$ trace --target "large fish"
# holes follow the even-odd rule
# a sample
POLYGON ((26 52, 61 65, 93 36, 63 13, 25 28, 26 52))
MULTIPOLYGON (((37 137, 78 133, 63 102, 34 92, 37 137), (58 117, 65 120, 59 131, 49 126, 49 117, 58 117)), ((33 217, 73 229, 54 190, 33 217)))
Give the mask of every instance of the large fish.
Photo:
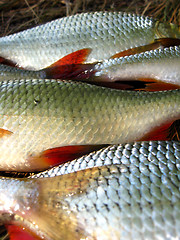
POLYGON ((92 65, 87 65, 89 69, 86 75, 88 80, 88 75, 91 77, 93 74, 92 81, 109 81, 111 82, 121 80, 134 80, 153 81, 173 84, 180 87, 180 46, 174 46, 172 47, 164 48, 160 48, 153 50, 135 54, 130 56, 118 57, 105 60, 103 62, 92 65))
POLYGON ((51 239, 56 240, 67 239, 128 240, 141 240, 150 239, 157 240, 162 239, 171 240, 180 238, 180 181, 179 177, 180 171, 180 146, 179 142, 140 142, 138 143, 112 146, 57 167, 28 179, 0 178, 0 223, 14 224, 31 232, 39 237, 47 240, 51 239))
MULTIPOLYGON (((166 128, 175 120, 180 118, 180 90, 167 91, 151 93, 145 92, 136 92, 110 89, 91 85, 86 83, 67 81, 45 80, 39 79, 23 80, 1 81, 0 85, 0 170, 11 171, 33 171, 47 168, 47 162, 49 155, 54 154, 60 146, 75 145, 118 144, 137 140, 152 139, 158 129, 160 134, 163 134, 162 129, 166 128), (49 152, 45 150, 54 148, 55 150, 49 152)), ((163 137, 158 139, 164 139, 163 137)))
POLYGON ((87 62, 92 62, 102 60, 110 57, 116 53, 127 49, 151 43, 157 38, 168 37, 176 37, 180 38, 180 34, 177 26, 171 24, 161 23, 151 18, 134 14, 119 12, 94 12, 90 13, 84 13, 62 18, 31 29, 26 30, 18 33, 0 38, 0 57, 10 60, 22 67, 32 70, 39 70, 48 66, 55 62, 59 59, 68 54, 83 48, 91 48, 92 52, 87 59, 87 62))

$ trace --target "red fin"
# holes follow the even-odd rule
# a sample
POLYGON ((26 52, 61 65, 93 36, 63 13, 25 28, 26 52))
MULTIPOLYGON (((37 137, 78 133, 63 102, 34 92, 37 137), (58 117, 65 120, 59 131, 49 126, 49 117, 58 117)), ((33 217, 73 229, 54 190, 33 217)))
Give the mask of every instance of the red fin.
POLYGON ((42 170, 48 169, 47 168, 55 166, 75 159, 89 153, 93 151, 98 150, 102 148, 108 146, 105 144, 101 145, 78 145, 66 146, 50 149, 47 150, 43 152, 38 156, 31 157, 28 159, 31 163, 31 165, 34 165, 34 169, 37 171, 42 170))
POLYGON ((161 43, 159 42, 153 42, 153 43, 146 45, 132 48, 118 53, 112 56, 111 58, 116 58, 128 56, 133 55, 138 53, 142 53, 143 52, 152 50, 156 49, 161 46, 161 43))
POLYGON ((160 47, 165 47, 176 46, 180 45, 180 39, 174 38, 160 38, 158 39, 157 39, 152 43, 142 46, 132 48, 118 53, 112 56, 111 58, 116 58, 128 56, 140 53, 147 51, 154 50, 160 47))
POLYGON ((0 64, 9 65, 7 66, 17 67, 15 63, 13 61, 6 59, 2 57, 0 57, 0 64))
POLYGON ((52 67, 51 67, 44 69, 44 70, 46 74, 46 78, 52 79, 50 78, 57 79, 67 79, 83 81, 90 78, 94 73, 94 64, 66 64, 68 65, 63 65, 52 67))
POLYGON ((47 163, 51 165, 52 166, 59 164, 61 164, 65 162, 70 161, 77 158, 89 153, 93 151, 98 150, 108 145, 73 145, 71 146, 67 146, 51 149, 44 151, 41 156, 46 159, 47 163))
POLYGON ((6 225, 6 228, 8 232, 10 240, 40 240, 40 238, 36 236, 33 234, 32 234, 26 230, 24 229, 26 228, 22 228, 18 226, 12 225, 6 225))
POLYGON ((159 91, 170 90, 179 89, 180 87, 179 85, 168 83, 160 81, 153 79, 147 79, 143 78, 138 80, 145 83, 145 88, 135 88, 135 90, 151 91, 159 91))
POLYGON ((166 123, 159 127, 154 128, 153 130, 141 139, 139 140, 142 141, 163 141, 170 140, 169 136, 170 132, 170 126, 171 126, 173 122, 169 122, 171 123, 166 123))
POLYGON ((59 67, 61 65, 67 65, 76 64, 80 64, 84 63, 84 62, 87 58, 91 51, 91 49, 89 48, 85 48, 80 50, 79 50, 71 53, 65 56, 59 60, 48 67, 49 68, 55 67, 59 67))
POLYGON ((160 43, 160 46, 163 47, 164 47, 179 46, 180 44, 180 39, 176 38, 158 38, 160 39, 156 39, 155 42, 156 43, 160 43))
POLYGON ((69 54, 56 62, 48 67, 44 69, 47 78, 52 78, 56 79, 61 78, 68 79, 73 78, 86 70, 87 70, 90 68, 91 71, 91 64, 83 64, 89 54, 90 54, 91 50, 90 48, 85 48, 69 54))
POLYGON ((14 133, 10 131, 2 128, 0 128, 0 138, 4 137, 4 136, 13 134, 14 133))

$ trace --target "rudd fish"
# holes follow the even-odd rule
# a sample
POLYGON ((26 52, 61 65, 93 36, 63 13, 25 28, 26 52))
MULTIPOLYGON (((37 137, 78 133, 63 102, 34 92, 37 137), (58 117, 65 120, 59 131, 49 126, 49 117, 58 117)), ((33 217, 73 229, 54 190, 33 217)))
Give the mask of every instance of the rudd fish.
MULTIPOLYGON (((180 146, 179 142, 162 142, 142 142, 131 144, 119 145, 111 146, 55 168, 28 179, 0 178, 0 222, 10 226, 11 232, 13 227, 11 224, 18 226, 17 232, 24 228, 30 233, 39 237, 37 238, 58 240, 63 239, 87 239, 108 240, 112 239, 123 240, 166 239, 171 240, 180 238, 180 182, 179 178, 180 166, 180 146)), ((25 231, 22 235, 26 236, 25 231)))
MULTIPOLYGON (((44 169, 48 167, 48 159, 55 161, 59 158, 59 151, 62 146, 77 145, 90 145, 113 144, 129 142, 138 140, 161 139, 166 139, 168 132, 165 131, 171 124, 175 120, 180 118, 180 90, 149 93, 150 92, 137 92, 118 90, 95 86, 85 83, 69 81, 46 80, 39 79, 23 80, 1 81, 0 85, 0 171, 32 171, 44 169)), ((55 163, 51 162, 52 166, 55 163)))
POLYGON ((0 57, 13 61, 16 64, 24 68, 31 70, 39 70, 50 65, 66 55, 83 48, 91 48, 92 52, 88 57, 87 62, 99 61, 110 57, 116 53, 130 48, 147 44, 153 42, 155 38, 164 37, 180 37, 180 34, 177 26, 171 24, 161 23, 149 17, 146 17, 134 14, 119 12, 93 12, 91 13, 84 13, 62 18, 31 29, 26 30, 18 33, 0 38, 0 57))
POLYGON ((180 86, 180 46, 174 46, 172 47, 162 48, 143 52, 128 56, 112 58, 104 61, 100 63, 89 65, 89 69, 86 75, 88 80, 88 73, 91 78, 93 74, 92 81, 107 81, 111 82, 121 80, 140 80, 148 83, 149 82, 166 83, 175 85, 175 87, 180 86), (90 68, 92 70, 89 72, 90 68))

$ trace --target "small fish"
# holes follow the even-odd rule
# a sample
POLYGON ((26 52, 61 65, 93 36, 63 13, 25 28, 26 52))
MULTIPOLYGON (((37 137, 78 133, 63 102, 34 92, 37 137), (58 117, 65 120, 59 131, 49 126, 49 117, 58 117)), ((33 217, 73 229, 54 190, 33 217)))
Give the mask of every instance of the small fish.
POLYGON ((179 177, 180 169, 180 142, 142 142, 120 145, 114 145, 82 157, 73 161, 41 173, 30 178, 18 179, 0 177, 0 222, 7 225, 14 224, 40 238, 48 240, 74 239, 135 240, 154 239, 152 240, 166 239, 171 240, 180 238, 180 181, 179 177))
POLYGON ((92 52, 87 59, 87 62, 94 62, 109 58, 118 52, 131 48, 148 44, 154 41, 154 39, 165 37, 172 37, 180 38, 180 34, 177 26, 165 23, 160 23, 152 18, 129 13, 117 12, 92 12, 90 13, 83 13, 58 19, 37 27, 14 34, 0 38, 0 57, 10 60, 19 66, 29 70, 39 70, 47 67, 57 61, 61 58, 71 53, 83 48, 91 48, 92 52))
POLYGON ((81 76, 85 69, 86 71, 86 66, 84 62, 90 53, 92 49, 82 49, 67 55, 48 67, 38 71, 28 70, 19 68, 14 65, 10 62, 5 59, 1 59, 0 70, 0 81, 5 80, 12 80, 33 78, 42 79, 57 79, 57 78, 61 79, 65 79, 74 78, 80 74, 81 74, 81 76))
MULTIPOLYGON (((87 65, 87 69, 86 74, 82 73, 82 78, 86 78, 86 81, 93 82, 104 82, 127 81, 132 81, 137 80, 142 81, 146 83, 153 82, 161 84, 170 84, 176 88, 180 87, 180 46, 172 46, 174 47, 160 48, 131 55, 113 58, 108 59, 96 64, 87 65)), ((153 89, 153 83, 152 86, 153 89)))
POLYGON ((95 86, 85 83, 71 81, 46 79, 35 79, 24 80, 0 81, 0 171, 36 171, 46 169, 49 165, 50 158, 56 159, 56 153, 59 159, 59 151, 63 146, 80 145, 88 145, 90 146, 106 144, 115 144, 143 140, 167 139, 168 132, 167 129, 175 120, 180 119, 180 90, 167 91, 161 92, 138 92, 118 90, 95 86))

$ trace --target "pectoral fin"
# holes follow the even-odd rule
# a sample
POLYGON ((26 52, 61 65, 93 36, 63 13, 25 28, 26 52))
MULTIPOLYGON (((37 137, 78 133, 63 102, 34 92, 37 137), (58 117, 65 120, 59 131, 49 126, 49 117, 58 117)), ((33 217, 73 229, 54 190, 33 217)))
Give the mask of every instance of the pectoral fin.
POLYGON ((48 67, 44 69, 42 70, 44 70, 46 74, 46 78, 52 79, 50 78, 59 79, 69 79, 72 77, 74 77, 86 69, 86 64, 84 64, 84 63, 91 51, 91 49, 89 48, 85 48, 72 53, 67 55, 48 67))
POLYGON ((146 45, 136 47, 120 52, 116 54, 111 57, 112 59, 117 58, 133 55, 148 51, 158 49, 156 48, 164 47, 162 48, 173 46, 179 46, 180 44, 180 39, 174 38, 158 38, 160 39, 155 39, 154 42, 146 45))
POLYGON ((93 151, 98 150, 102 148, 108 146, 105 144, 101 145, 80 145, 66 146, 50 149, 46 150, 37 156, 29 157, 28 160, 30 163, 31 167, 30 171, 39 171, 47 169, 54 166, 59 165, 68 161, 70 161, 80 157, 93 151))
POLYGON ((180 87, 180 85, 170 83, 162 82, 164 81, 159 81, 155 79, 141 78, 137 80, 139 80, 139 81, 144 83, 145 85, 145 87, 141 88, 136 88, 135 86, 135 90, 152 91, 159 91, 170 90, 179 89, 180 87))

